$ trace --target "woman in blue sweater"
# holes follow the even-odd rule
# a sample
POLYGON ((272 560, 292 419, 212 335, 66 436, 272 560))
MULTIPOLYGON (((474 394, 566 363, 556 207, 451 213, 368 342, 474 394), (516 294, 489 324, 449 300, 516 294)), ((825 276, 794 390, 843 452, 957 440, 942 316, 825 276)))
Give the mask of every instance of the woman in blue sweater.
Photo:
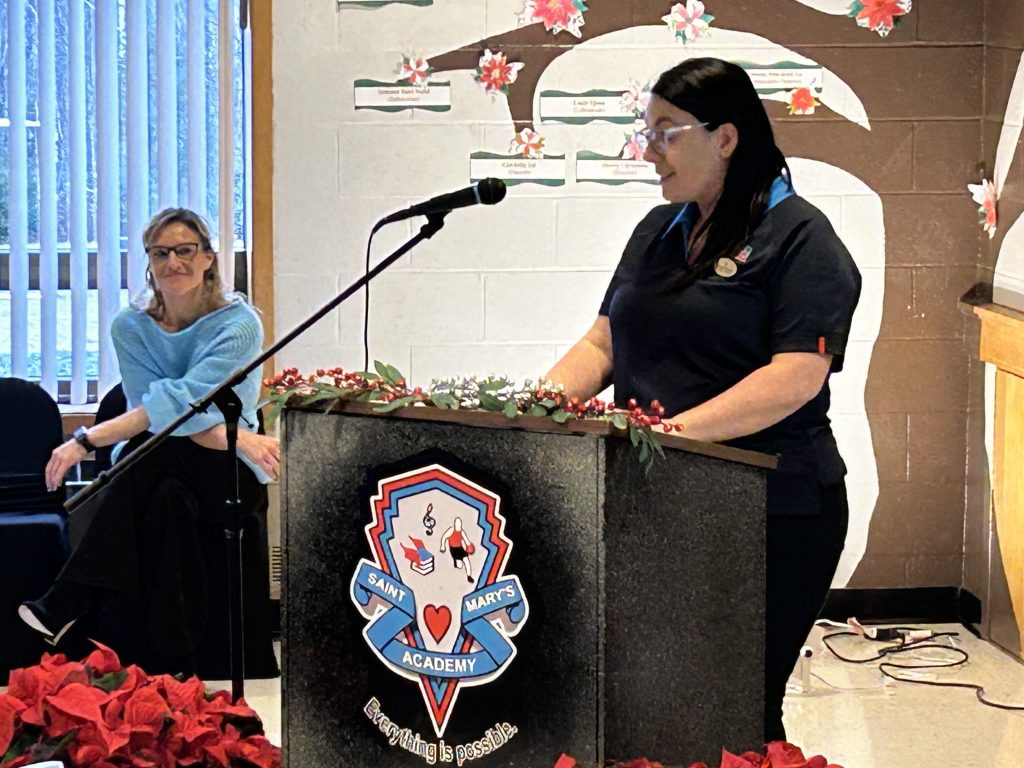
MULTIPOLYGON (((93 518, 55 584, 43 598, 23 604, 18 612, 26 623, 55 645, 76 621, 105 605, 130 605, 132 617, 104 614, 93 635, 100 637, 129 628, 135 639, 123 637, 125 645, 137 645, 150 664, 185 671, 202 671, 204 658, 220 657, 220 648, 203 650, 206 630, 220 621, 208 599, 209 578, 220 564, 203 555, 200 531, 205 526, 223 526, 223 507, 233 479, 225 460, 226 438, 222 415, 216 407, 196 415, 91 502, 93 518)), ((209 390, 260 351, 264 337, 257 312, 241 298, 224 295, 209 231, 200 217, 187 209, 166 209, 153 218, 142 235, 148 257, 147 281, 150 295, 141 307, 125 309, 115 317, 111 328, 128 408, 121 416, 77 432, 74 438, 55 449, 45 470, 49 489, 58 488, 66 472, 96 448, 128 442, 127 451, 166 426, 209 390)), ((278 439, 257 433, 256 407, 261 378, 257 369, 236 390, 244 406, 237 441, 242 508, 249 526, 253 512, 266 510, 266 483, 278 476, 280 452, 278 439)), ((254 544, 266 548, 265 524, 258 524, 254 544)), ((266 581, 254 587, 266 595, 266 581)))

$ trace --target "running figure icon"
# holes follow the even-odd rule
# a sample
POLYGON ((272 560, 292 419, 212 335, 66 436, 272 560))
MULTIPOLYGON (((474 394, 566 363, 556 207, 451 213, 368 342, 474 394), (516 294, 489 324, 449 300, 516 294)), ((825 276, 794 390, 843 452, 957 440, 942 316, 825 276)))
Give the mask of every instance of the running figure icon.
POLYGON ((454 567, 458 569, 465 568, 468 583, 474 583, 471 560, 467 558, 476 550, 474 546, 465 535, 461 517, 456 517, 452 526, 447 529, 442 535, 440 543, 440 552, 445 552, 449 547, 454 567))

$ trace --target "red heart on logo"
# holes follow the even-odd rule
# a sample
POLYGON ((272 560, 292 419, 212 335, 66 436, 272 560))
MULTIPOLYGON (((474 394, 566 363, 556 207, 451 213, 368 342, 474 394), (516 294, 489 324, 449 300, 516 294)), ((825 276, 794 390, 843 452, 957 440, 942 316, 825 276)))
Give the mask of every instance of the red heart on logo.
POLYGON ((447 632, 451 624, 452 616, 450 609, 446 606, 436 606, 427 604, 424 609, 423 616, 425 625, 435 641, 440 642, 447 632))

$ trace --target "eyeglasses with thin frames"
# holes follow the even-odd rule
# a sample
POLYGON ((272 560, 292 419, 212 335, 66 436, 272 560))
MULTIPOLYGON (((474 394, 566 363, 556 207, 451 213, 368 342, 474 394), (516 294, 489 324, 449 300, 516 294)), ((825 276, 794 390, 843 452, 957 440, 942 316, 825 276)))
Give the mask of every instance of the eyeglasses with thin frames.
POLYGON ((650 128, 638 131, 638 135, 642 136, 650 147, 660 153, 664 152, 673 138, 681 133, 691 129, 708 126, 708 122, 700 122, 691 124, 670 126, 665 128, 650 128))
POLYGON ((151 246, 145 250, 151 261, 158 263, 166 262, 172 252, 182 261, 191 262, 196 256, 201 246, 197 243, 182 243, 175 246, 151 246))

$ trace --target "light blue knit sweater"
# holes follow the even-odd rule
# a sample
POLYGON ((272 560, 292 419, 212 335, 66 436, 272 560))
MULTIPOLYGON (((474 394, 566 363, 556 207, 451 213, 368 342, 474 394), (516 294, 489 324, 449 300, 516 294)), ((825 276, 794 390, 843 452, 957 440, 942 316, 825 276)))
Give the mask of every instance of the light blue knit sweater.
MULTIPOLYGON (((162 430, 232 372, 256 356, 262 348, 263 334, 261 322, 255 310, 242 300, 238 299, 201 317, 191 325, 177 332, 166 332, 148 313, 132 308, 124 309, 112 320, 111 333, 118 360, 128 408, 143 406, 150 420, 150 432, 162 430)), ((257 430, 256 407, 259 395, 261 372, 257 368, 235 390, 244 405, 239 428, 253 432, 257 430)), ((211 406, 206 413, 198 414, 172 432, 174 436, 188 436, 223 423, 223 416, 217 406, 211 406)), ((239 451, 239 457, 251 468, 262 483, 270 482, 267 474, 239 451)))

